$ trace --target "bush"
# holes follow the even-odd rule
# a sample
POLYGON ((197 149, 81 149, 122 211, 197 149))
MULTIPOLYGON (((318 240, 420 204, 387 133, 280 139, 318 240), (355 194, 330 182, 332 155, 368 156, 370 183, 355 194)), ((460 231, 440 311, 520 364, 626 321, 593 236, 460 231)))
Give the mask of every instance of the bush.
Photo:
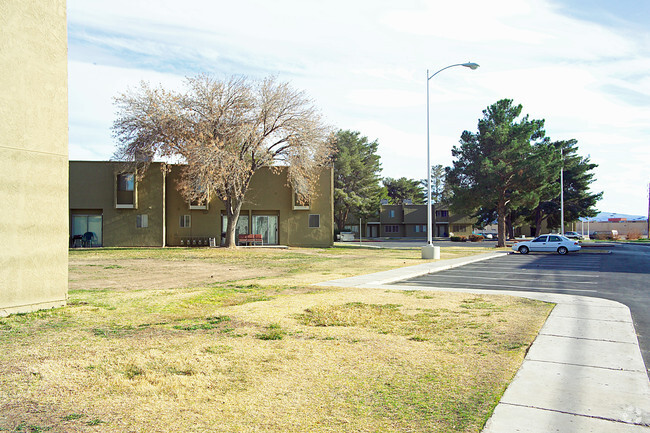
POLYGON ((479 242, 484 240, 484 236, 480 235, 472 234, 469 237, 469 241, 474 242, 479 242))
POLYGON ((626 238, 629 240, 637 240, 641 238, 642 236, 640 232, 635 231, 631 231, 627 233, 626 238))
POLYGON ((467 237, 463 236, 454 236, 450 237, 450 239, 452 242, 465 242, 467 241, 467 237))

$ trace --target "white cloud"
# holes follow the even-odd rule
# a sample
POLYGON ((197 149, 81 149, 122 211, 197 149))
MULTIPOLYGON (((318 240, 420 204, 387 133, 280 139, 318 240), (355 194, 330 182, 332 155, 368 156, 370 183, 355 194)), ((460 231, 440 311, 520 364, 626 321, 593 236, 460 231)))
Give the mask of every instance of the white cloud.
POLYGON ((143 79, 172 86, 179 85, 182 75, 209 71, 221 76, 236 73, 258 76, 275 74, 312 96, 326 118, 340 128, 359 130, 362 134, 379 140, 384 176, 424 178, 427 167, 419 168, 426 156, 426 69, 433 71, 450 64, 473 60, 482 65, 476 72, 457 67, 431 79, 431 140, 438 161, 450 164, 450 151, 464 129, 474 130, 482 109, 502 98, 513 98, 533 118, 546 118, 546 130, 552 139, 578 138, 580 153, 589 154, 598 165, 596 189, 606 191, 600 209, 633 213, 644 212, 638 184, 645 182, 650 109, 650 33, 641 27, 634 35, 624 25, 618 28, 568 17, 550 0, 467 0, 460 2, 429 0, 396 2, 385 0, 311 2, 247 0, 233 2, 196 0, 148 2, 140 0, 68 0, 70 72, 70 157, 108 159, 114 146, 109 130, 114 116, 112 97, 143 79), (629 174, 630 182, 621 178, 622 170, 629 174))

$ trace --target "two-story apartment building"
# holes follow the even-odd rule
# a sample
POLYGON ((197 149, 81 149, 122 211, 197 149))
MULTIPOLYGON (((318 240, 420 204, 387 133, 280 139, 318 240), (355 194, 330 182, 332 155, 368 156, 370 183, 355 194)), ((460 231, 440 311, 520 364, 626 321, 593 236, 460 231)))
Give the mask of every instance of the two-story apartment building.
MULTIPOLYGON (((401 205, 381 205, 379 219, 382 237, 427 237, 427 205, 403 204, 401 205)), ((433 203, 431 212, 433 237, 448 237, 454 235, 462 235, 466 236, 472 233, 473 221, 467 217, 460 215, 451 214, 447 206, 433 203)))
MULTIPOLYGON (((143 176, 137 176, 122 162, 106 162, 70 161, 70 241, 73 246, 207 246, 212 238, 216 246, 222 242, 227 223, 224 205, 217 197, 211 197, 207 203, 190 203, 183 198, 177 188, 183 166, 152 163, 143 176)), ((318 194, 307 206, 295 204, 293 190, 288 186, 286 169, 277 174, 267 169, 260 170, 253 177, 241 211, 236 230, 236 234, 261 234, 265 245, 281 244, 290 246, 329 247, 333 241, 333 168, 324 167, 319 178, 318 194)))
MULTIPOLYGON (((365 237, 423 238, 427 237, 427 205, 405 204, 397 205, 381 204, 379 218, 373 220, 360 222, 365 237)), ((448 207, 440 204, 432 204, 432 221, 433 237, 448 237, 453 235, 462 236, 469 236, 472 232, 474 221, 467 216, 451 214, 448 207)), ((351 221, 348 229, 358 235, 359 225, 351 221)))

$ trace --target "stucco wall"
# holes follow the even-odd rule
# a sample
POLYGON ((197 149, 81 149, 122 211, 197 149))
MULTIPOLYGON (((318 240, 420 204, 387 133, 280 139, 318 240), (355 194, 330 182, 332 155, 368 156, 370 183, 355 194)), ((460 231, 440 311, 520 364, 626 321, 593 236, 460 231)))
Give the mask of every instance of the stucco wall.
POLYGON ((70 214, 92 212, 102 215, 102 245, 106 247, 123 246, 137 246, 160 247, 164 246, 165 196, 165 173, 161 163, 152 163, 143 178, 136 181, 136 207, 129 209, 115 208, 115 180, 118 173, 130 171, 129 166, 119 162, 93 161, 70 161, 70 214), (148 215, 148 227, 144 228, 135 227, 137 215, 148 215))
MULTIPOLYGON (((244 201, 240 215, 278 215, 278 244, 291 246, 328 247, 333 244, 333 176, 331 168, 323 169, 319 178, 318 195, 311 203, 310 209, 300 210, 293 210, 292 191, 287 185, 287 177, 286 170, 282 169, 278 174, 268 169, 262 169, 255 173, 244 201), (308 222, 310 214, 320 214, 320 228, 310 228, 308 222)), ((175 165, 168 176, 167 189, 167 245, 179 247, 181 238, 196 237, 215 237, 218 244, 225 229, 222 225, 221 215, 225 212, 223 204, 217 197, 212 197, 206 210, 190 210, 188 204, 177 190, 181 167, 175 165), (180 228, 180 215, 191 215, 191 227, 180 228)))
POLYGON ((66 5, 64 0, 5 0, 0 3, 0 124, 0 258, 0 315, 64 305, 67 297, 68 195, 67 44, 66 5))

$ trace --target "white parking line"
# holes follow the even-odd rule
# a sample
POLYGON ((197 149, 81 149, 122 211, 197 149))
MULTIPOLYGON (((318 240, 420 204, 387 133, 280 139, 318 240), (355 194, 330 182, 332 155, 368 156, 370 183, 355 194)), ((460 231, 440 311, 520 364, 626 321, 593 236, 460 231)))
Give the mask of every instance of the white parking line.
MULTIPOLYGON (((493 271, 477 270, 459 269, 458 272, 467 273, 477 273, 494 274, 498 274, 502 275, 505 273, 501 271, 493 271)), ((573 274, 572 272, 571 276, 572 278, 581 277, 597 277, 599 276, 594 276, 594 274, 573 274)), ((519 271, 523 269, 521 268, 511 268, 512 273, 516 274, 517 272, 515 271, 519 271)), ((550 274, 546 274, 544 275, 548 275, 550 274)), ((524 269, 527 270, 529 269, 524 269)))
MULTIPOLYGON (((590 285, 594 284, 598 284, 597 282, 579 281, 575 281, 570 279, 565 281, 558 281, 557 279, 553 279, 553 281, 549 281, 549 283, 559 283, 582 284, 590 285)), ((442 278, 454 278, 452 279, 464 278, 457 276, 446 276, 443 274, 435 273, 437 274, 429 274, 435 276, 433 281, 437 281, 442 278)), ((486 277, 474 276, 472 277, 467 277, 470 279, 477 279, 488 280, 503 281, 505 278, 498 278, 486 277)), ((538 282, 539 278, 530 279, 522 278, 516 278, 516 281, 529 281, 538 282)))
POLYGON ((520 266, 515 265, 511 266, 481 266, 476 268, 482 269, 486 269, 495 270, 499 269, 510 270, 533 269, 542 269, 565 270, 590 270, 599 269, 599 266, 565 266, 543 265, 533 265, 532 263, 528 263, 520 266))
MULTIPOLYGON (((598 292, 597 290, 583 289, 558 289, 551 287, 544 288, 536 287, 523 286, 507 285, 498 285, 482 284, 464 283, 460 283, 446 282, 443 284, 449 284, 461 286, 477 286, 489 288, 489 287, 508 288, 523 289, 537 291, 541 291, 554 290, 559 291, 582 292, 598 292)), ((446 286, 437 286, 434 284, 427 284, 426 287, 444 288, 446 286)))

